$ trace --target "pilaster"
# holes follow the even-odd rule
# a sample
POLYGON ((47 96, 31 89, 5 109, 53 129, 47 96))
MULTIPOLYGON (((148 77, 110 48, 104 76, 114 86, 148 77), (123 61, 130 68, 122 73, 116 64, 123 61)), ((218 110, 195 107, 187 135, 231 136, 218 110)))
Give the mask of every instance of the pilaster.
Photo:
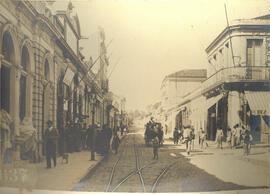
POLYGON ((29 125, 33 126, 32 119, 33 117, 32 116, 33 102, 32 104, 33 100, 33 91, 32 93, 33 87, 33 76, 30 74, 27 75, 26 84, 26 95, 27 93, 26 100, 26 114, 24 120, 24 122, 28 123, 29 125))
MULTIPOLYGON (((14 123, 14 133, 15 137, 20 135, 20 127, 19 108, 19 102, 20 84, 20 80, 21 74, 18 68, 12 67, 11 70, 10 95, 10 102, 12 102, 10 105, 10 113, 14 123)), ((14 156, 14 160, 20 160, 20 148, 19 144, 15 144, 14 156)))

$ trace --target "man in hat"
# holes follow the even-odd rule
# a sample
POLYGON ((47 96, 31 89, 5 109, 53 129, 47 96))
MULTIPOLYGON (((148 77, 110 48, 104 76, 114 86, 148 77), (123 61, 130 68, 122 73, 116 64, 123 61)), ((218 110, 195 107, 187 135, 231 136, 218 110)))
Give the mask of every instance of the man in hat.
POLYGON ((58 133, 57 129, 53 127, 53 122, 50 120, 48 120, 47 123, 48 126, 45 132, 45 138, 46 152, 47 168, 51 168, 51 159, 53 159, 54 165, 55 168, 56 166, 56 142, 58 137, 58 133))

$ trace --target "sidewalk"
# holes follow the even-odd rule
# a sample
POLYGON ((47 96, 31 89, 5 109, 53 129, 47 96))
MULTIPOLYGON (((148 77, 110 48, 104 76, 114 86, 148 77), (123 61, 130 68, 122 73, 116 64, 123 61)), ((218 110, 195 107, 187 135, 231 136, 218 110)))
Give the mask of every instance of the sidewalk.
POLYGON ((90 161, 90 151, 83 151, 79 152, 76 152, 69 154, 69 164, 62 163, 62 158, 60 157, 57 158, 57 164, 56 168, 46 169, 46 160, 40 163, 32 164, 25 161, 21 161, 15 164, 9 164, 1 166, 2 172, 1 186, 10 187, 29 188, 33 189, 50 190, 71 190, 87 173, 103 159, 103 156, 96 155, 96 161, 90 161))
MULTIPOLYGON (((252 147, 250 155, 246 156, 243 155, 243 149, 231 149, 227 148, 221 149, 217 149, 215 144, 213 142, 209 142, 209 147, 202 150, 195 145, 195 148, 192 150, 190 155, 187 155, 185 151, 185 144, 178 144, 177 148, 182 150, 178 153, 183 155, 189 159, 191 163, 200 168, 222 180, 226 182, 230 182, 241 185, 245 186, 264 187, 270 187, 270 153, 267 147, 258 147, 254 146, 252 147)), ((173 142, 169 140, 164 143, 173 144, 173 142)))

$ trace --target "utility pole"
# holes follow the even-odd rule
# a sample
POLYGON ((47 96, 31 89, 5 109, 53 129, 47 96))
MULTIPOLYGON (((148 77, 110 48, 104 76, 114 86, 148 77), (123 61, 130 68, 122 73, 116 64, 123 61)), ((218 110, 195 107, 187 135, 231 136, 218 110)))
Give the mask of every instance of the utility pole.
POLYGON ((227 13, 226 4, 224 4, 225 10, 226 19, 227 23, 227 27, 229 32, 229 36, 230 44, 232 58, 234 68, 235 66, 234 56, 232 42, 231 34, 231 30, 229 24, 227 13))

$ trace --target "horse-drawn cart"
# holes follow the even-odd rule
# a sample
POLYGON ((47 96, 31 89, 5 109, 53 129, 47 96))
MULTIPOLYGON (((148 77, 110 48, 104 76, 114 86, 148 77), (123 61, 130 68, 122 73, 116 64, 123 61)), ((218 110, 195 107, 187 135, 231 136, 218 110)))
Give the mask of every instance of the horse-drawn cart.
POLYGON ((156 137, 158 137, 159 141, 159 144, 162 145, 163 141, 163 132, 161 123, 154 123, 148 122, 145 126, 146 130, 145 128, 144 140, 145 138, 145 144, 146 146, 150 146, 152 142, 152 140, 156 137))

